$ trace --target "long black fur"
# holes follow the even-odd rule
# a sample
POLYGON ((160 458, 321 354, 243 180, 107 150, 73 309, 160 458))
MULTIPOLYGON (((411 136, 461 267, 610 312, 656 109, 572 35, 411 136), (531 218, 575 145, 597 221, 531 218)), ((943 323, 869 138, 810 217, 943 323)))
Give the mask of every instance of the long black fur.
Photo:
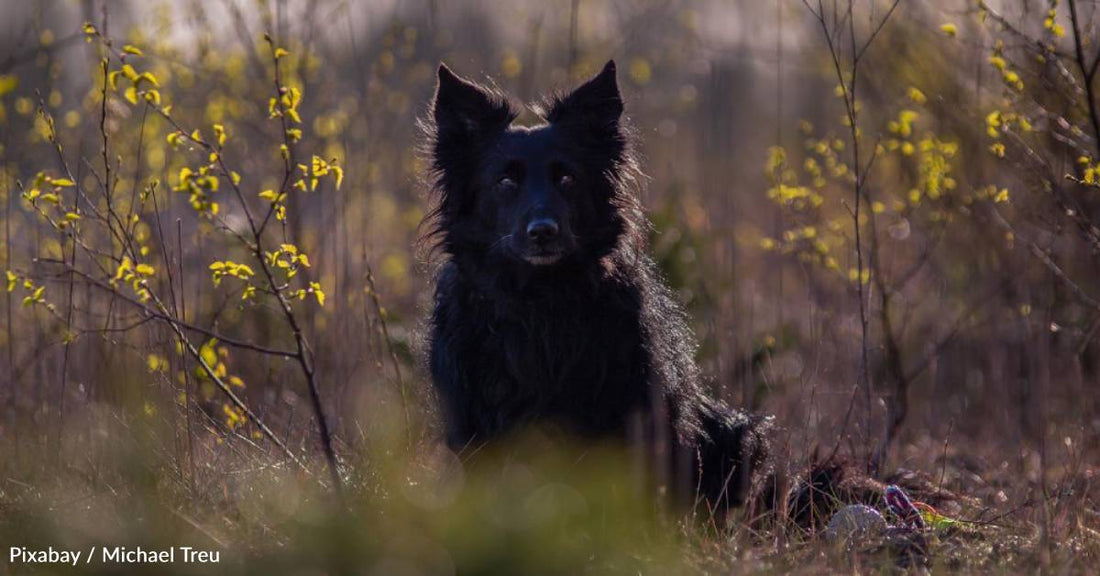
POLYGON ((670 480, 683 501, 700 494, 719 512, 743 502, 753 474, 766 459, 766 420, 728 407, 704 394, 694 356, 697 346, 683 311, 661 279, 653 260, 646 253, 644 233, 648 226, 637 200, 642 178, 622 116, 623 109, 612 61, 602 73, 571 93, 551 99, 542 110, 542 137, 553 138, 585 184, 582 196, 571 197, 562 217, 571 219, 577 240, 573 251, 553 266, 532 266, 501 246, 508 237, 495 238, 490 166, 492 159, 511 154, 513 143, 534 133, 511 125, 517 114, 499 93, 459 78, 442 65, 428 128, 435 203, 427 238, 447 257, 437 277, 430 333, 430 370, 444 416, 448 446, 460 452, 529 425, 549 425, 586 439, 644 440, 661 460, 656 477, 670 480))

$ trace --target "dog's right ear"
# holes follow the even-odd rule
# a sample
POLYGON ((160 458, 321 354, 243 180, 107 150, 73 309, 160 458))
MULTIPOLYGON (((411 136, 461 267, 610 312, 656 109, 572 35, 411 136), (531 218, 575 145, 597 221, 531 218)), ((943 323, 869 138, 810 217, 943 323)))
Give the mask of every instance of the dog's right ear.
POLYGON ((618 85, 615 61, 611 60, 607 62, 601 72, 571 92, 552 101, 546 119, 552 124, 580 124, 604 133, 608 130, 617 131, 624 106, 618 85))
POLYGON ((437 142, 457 143, 461 141, 485 136, 493 132, 502 130, 508 126, 515 117, 515 113, 504 99, 490 91, 453 73, 445 64, 441 64, 438 70, 438 85, 434 99, 432 112, 435 124, 437 142))

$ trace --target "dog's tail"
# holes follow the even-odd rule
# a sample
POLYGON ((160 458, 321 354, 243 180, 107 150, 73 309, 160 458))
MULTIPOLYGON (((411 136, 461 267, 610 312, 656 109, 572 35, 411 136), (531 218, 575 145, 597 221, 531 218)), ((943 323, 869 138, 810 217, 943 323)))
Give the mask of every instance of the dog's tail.
POLYGON ((699 411, 700 437, 696 446, 697 484, 697 494, 706 500, 712 513, 716 518, 724 518, 730 509, 744 505, 758 478, 764 477, 769 465, 769 436, 774 424, 772 418, 749 413, 728 407, 721 402, 708 400, 701 406, 699 411))

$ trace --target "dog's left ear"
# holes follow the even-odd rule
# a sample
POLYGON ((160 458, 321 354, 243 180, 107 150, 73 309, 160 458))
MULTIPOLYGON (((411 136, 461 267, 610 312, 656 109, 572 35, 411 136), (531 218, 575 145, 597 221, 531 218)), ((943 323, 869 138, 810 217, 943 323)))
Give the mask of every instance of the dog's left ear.
POLYGON ((580 123, 599 130, 617 129, 624 108, 617 81, 615 61, 611 60, 604 67, 600 73, 565 96, 557 99, 552 103, 545 119, 552 124, 580 123))

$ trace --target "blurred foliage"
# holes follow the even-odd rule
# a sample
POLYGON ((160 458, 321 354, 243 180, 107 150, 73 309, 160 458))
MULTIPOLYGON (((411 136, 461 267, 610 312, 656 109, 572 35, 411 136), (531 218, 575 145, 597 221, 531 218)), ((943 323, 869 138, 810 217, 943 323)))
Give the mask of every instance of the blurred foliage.
MULTIPOLYGON (((505 574, 526 573, 549 574, 676 574, 688 568, 676 555, 677 535, 659 523, 653 501, 619 452, 593 446, 578 450, 534 436, 498 452, 480 454, 475 464, 463 467, 453 455, 431 453, 414 460, 394 456, 393 447, 375 446, 367 453, 376 455, 355 465, 372 471, 371 476, 349 484, 347 507, 342 508, 310 478, 279 467, 233 473, 235 466, 254 467, 256 456, 220 462, 232 472, 192 491, 155 473, 153 465, 165 459, 154 444, 121 442, 87 453, 98 469, 94 476, 69 475, 47 479, 42 468, 31 461, 6 463, 4 472, 17 474, 20 481, 5 488, 5 519, 0 524, 0 537, 30 549, 60 548, 87 551, 96 545, 96 558, 80 571, 95 573, 234 574, 505 574), (98 546, 156 551, 183 546, 222 551, 218 565, 185 564, 177 548, 175 563, 155 565, 102 562, 98 546)), ((112 430, 124 436, 136 431, 112 430)))

